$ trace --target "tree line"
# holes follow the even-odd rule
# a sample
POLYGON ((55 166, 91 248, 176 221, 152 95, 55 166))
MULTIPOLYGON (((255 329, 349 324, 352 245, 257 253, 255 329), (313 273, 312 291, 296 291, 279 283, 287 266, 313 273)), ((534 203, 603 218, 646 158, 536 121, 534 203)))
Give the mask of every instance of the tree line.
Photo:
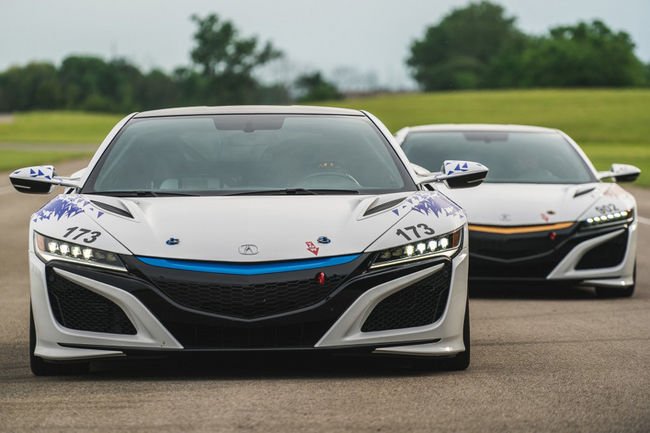
MULTIPOLYGON (((161 107, 191 105, 270 104, 341 99, 342 93, 318 71, 300 75, 291 83, 264 83, 258 77, 260 68, 285 55, 270 43, 241 35, 233 23, 213 13, 204 17, 192 16, 195 27, 190 64, 167 73, 159 69, 144 71, 125 58, 107 60, 92 56, 69 56, 58 65, 46 62, 34 62, 0 71, 0 112, 64 109, 123 113, 161 107)), ((526 34, 517 27, 515 18, 508 16, 501 6, 485 1, 451 11, 438 23, 427 28, 423 36, 411 44, 406 64, 420 88, 427 91, 465 89, 564 87, 617 87, 650 86, 650 64, 644 64, 634 53, 634 44, 628 33, 612 31, 603 21, 581 22, 571 26, 558 26, 539 36, 526 34)))
POLYGON ((191 17, 196 26, 190 65, 179 67, 169 74, 157 68, 145 73, 126 59, 119 58, 108 60, 93 56, 68 56, 57 66, 47 62, 33 62, 23 66, 11 67, 0 74, 0 112, 64 109, 123 113, 163 107, 190 105, 265 104, 283 104, 294 100, 305 101, 342 98, 338 89, 318 72, 307 73, 299 76, 293 83, 264 84, 256 76, 256 72, 264 65, 284 55, 269 42, 262 43, 256 37, 242 37, 233 23, 222 19, 215 13, 202 17, 195 15, 191 17))
POLYGON ((574 25, 553 27, 546 34, 539 36, 526 34, 517 27, 515 18, 507 16, 505 10, 499 5, 484 1, 453 10, 437 24, 427 28, 424 35, 411 44, 407 63, 413 77, 423 90, 567 87, 619 87, 650 86, 650 64, 644 64, 634 53, 635 45, 627 32, 614 32, 603 21, 580 22, 574 25))

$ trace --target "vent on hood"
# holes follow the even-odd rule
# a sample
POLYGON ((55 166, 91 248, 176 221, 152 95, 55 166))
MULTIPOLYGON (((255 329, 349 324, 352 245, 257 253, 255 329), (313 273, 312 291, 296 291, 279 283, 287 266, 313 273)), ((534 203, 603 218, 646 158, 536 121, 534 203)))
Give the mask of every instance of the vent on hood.
POLYGON ((374 206, 371 205, 366 211, 363 216, 367 216, 372 215, 391 208, 402 202, 406 198, 401 196, 401 198, 378 204, 374 206))
POLYGON ((94 200, 91 200, 92 203, 104 210, 111 213, 119 215, 125 217, 133 219, 133 216, 128 210, 124 209, 98 201, 94 200))

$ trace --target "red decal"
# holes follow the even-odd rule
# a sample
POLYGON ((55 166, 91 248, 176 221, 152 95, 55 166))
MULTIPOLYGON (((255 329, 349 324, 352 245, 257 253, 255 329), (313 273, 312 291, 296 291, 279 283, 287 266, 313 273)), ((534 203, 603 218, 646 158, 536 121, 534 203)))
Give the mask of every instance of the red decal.
POLYGON ((307 243, 306 241, 307 249, 307 250, 315 255, 318 255, 319 249, 313 242, 309 241, 307 243))
POLYGON ((541 217, 545 222, 548 222, 549 221, 549 217, 544 213, 543 214, 542 212, 541 217))

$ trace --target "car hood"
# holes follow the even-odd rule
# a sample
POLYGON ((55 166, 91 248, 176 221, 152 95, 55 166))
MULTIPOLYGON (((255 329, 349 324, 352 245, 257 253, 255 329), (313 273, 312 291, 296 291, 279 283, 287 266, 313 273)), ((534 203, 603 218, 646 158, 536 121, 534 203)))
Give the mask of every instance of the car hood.
POLYGON ((441 191, 465 209, 469 223, 474 224, 509 226, 549 224, 579 220, 592 210, 598 214, 601 206, 606 206, 602 209, 614 208, 625 209, 630 206, 630 195, 615 184, 595 183, 576 185, 530 184, 508 184, 486 183, 474 188, 449 190, 442 186, 441 191))
MULTIPOLYGON (((409 192, 376 196, 339 195, 329 196, 320 195, 278 196, 122 198, 96 195, 59 196, 34 215, 33 229, 56 238, 64 238, 71 226, 100 231, 101 235, 93 246, 118 252, 128 252, 140 256, 212 261, 254 262, 335 256, 364 252, 370 245, 384 247, 384 233, 415 210, 418 217, 433 221, 439 230, 450 231, 464 222, 464 215, 439 193, 409 192), (241 247, 250 244, 251 249, 241 247)), ((398 238, 387 242, 404 242, 398 238)))

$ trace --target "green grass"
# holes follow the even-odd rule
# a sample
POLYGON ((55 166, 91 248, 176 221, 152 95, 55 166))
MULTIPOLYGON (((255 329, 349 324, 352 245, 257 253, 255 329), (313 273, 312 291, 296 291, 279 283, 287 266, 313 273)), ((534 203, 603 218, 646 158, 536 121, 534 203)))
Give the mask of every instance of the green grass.
POLYGON ((48 151, 28 152, 16 150, 0 150, 0 171, 8 171, 23 167, 38 165, 51 164, 61 161, 69 160, 79 158, 87 158, 92 154, 80 152, 64 152, 48 151))
POLYGON ((91 144, 96 147, 103 139, 117 122, 121 119, 122 115, 102 114, 94 114, 79 112, 31 112, 15 114, 11 123, 0 123, 0 143, 24 143, 91 144))
POLYGON ((589 90, 550 90, 447 92, 414 94, 383 95, 372 97, 329 102, 323 104, 368 110, 379 117, 394 133, 403 126, 434 123, 506 123, 536 125, 558 128, 566 132, 578 142, 590 157, 599 170, 607 170, 612 162, 635 164, 644 171, 637 183, 650 187, 650 89, 630 89, 624 90, 594 89, 589 90))
MULTIPOLYGON (((584 149, 598 168, 605 171, 612 162, 635 164, 644 170, 638 183, 650 187, 650 89, 592 89, 588 90, 519 90, 423 93, 383 95, 341 101, 325 102, 319 104, 365 109, 378 116, 394 133, 403 126, 433 123, 503 123, 526 124, 559 128, 573 137, 584 149)), ((121 115, 93 114, 74 112, 32 112, 15 114, 12 124, 0 123, 0 143, 31 144, 47 143, 54 144, 89 144, 89 152, 93 152, 104 137, 121 117, 121 115)), ((0 169, 13 168, 16 164, 7 163, 10 152, 15 160, 20 155, 12 150, 2 150, 0 145, 0 169)), ((38 155, 33 149, 26 150, 23 160, 42 162, 48 149, 38 155)), ((73 152, 63 146, 53 146, 51 156, 60 160, 66 152, 73 152)))

